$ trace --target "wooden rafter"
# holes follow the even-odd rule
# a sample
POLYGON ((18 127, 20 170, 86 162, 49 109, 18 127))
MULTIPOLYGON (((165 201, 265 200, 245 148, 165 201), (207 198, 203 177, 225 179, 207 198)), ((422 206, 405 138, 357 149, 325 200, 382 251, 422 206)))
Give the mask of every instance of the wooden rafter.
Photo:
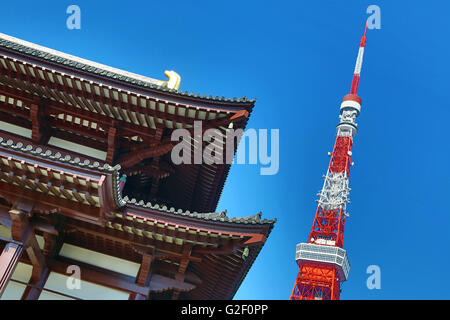
POLYGON ((137 164, 146 159, 154 157, 161 156, 171 151, 174 145, 170 144, 166 144, 160 145, 156 147, 151 147, 145 150, 136 153, 132 152, 122 155, 119 160, 120 165, 125 168, 129 168, 137 164))
MULTIPOLYGON (((261 246, 265 240, 263 227, 256 225, 242 226, 210 221, 162 212, 156 213, 138 206, 130 206, 122 213, 126 218, 111 217, 107 228, 97 220, 100 212, 83 210, 97 204, 96 198, 100 196, 92 185, 84 186, 75 176, 73 182, 69 182, 64 171, 52 170, 46 175, 38 173, 32 174, 25 169, 30 163, 8 159, 6 163, 0 162, 0 195, 5 195, 8 201, 24 200, 36 203, 35 211, 48 215, 34 218, 32 224, 39 223, 45 239, 44 253, 50 260, 58 233, 48 233, 41 219, 48 219, 61 213, 70 217, 71 243, 83 240, 92 249, 135 260, 139 258, 126 252, 134 245, 156 246, 158 252, 149 259, 143 259, 137 282, 144 284, 144 291, 115 280, 118 276, 102 270, 92 273, 93 266, 83 266, 83 271, 90 273, 85 280, 105 285, 111 282, 116 284, 116 289, 131 288, 125 291, 145 298, 151 292, 165 292, 172 289, 174 298, 179 298, 180 292, 194 289, 188 282, 196 277, 202 286, 195 290, 194 296, 200 292, 205 297, 225 297, 230 294, 241 274, 236 275, 236 270, 243 270, 246 262, 240 261, 238 249, 244 246, 261 246), (130 212, 138 212, 138 219, 131 219, 130 212), (147 280, 153 272, 155 276, 149 284, 147 280), (192 246, 187 254, 187 243, 192 246), (161 276, 169 274, 171 278, 161 276), (53 215, 48 212, 59 212, 53 215)), ((234 104, 229 109, 226 103, 204 102, 205 107, 198 102, 197 107, 189 105, 189 101, 196 103, 196 98, 174 98, 170 93, 142 95, 114 87, 118 82, 102 82, 102 77, 93 76, 94 82, 80 78, 83 71, 64 74, 60 70, 74 70, 64 66, 57 70, 46 69, 39 61, 36 65, 2 56, 8 67, 0 67, 0 93, 6 96, 5 102, 0 104, 3 120, 32 130, 32 142, 39 145, 44 119, 56 137, 107 152, 106 162, 112 164, 116 161, 128 172, 136 170, 153 178, 153 195, 158 192, 159 180, 167 173, 175 173, 173 168, 165 168, 157 149, 170 144, 170 133, 162 140, 162 128, 190 128, 195 120, 203 119, 203 132, 209 128, 227 127, 232 121, 238 129, 245 126, 251 106, 234 104), (38 95, 45 104, 45 109, 35 102, 38 95), (152 159, 151 165, 142 169, 143 161, 152 159), (139 141, 132 140, 137 136, 139 141)), ((227 172, 226 166, 213 165, 194 168, 176 168, 176 198, 191 210, 214 210, 223 179, 227 172)), ((64 262, 58 261, 48 269, 63 271, 64 262)), ((28 288, 23 298, 32 297, 32 290, 28 288)), ((35 282, 35 289, 40 290, 42 283, 35 282)), ((175 206, 172 198, 165 203, 175 206)), ((24 158, 33 158, 30 154, 24 153, 24 158)), ((132 91, 137 91, 135 87, 126 85, 132 91)))
POLYGON ((13 202, 22 199, 36 204, 36 209, 46 213, 57 211, 66 215, 74 216, 81 220, 88 221, 92 223, 100 223, 99 221, 100 209, 95 207, 61 198, 51 197, 43 193, 29 190, 25 192, 21 187, 0 181, 0 195, 5 198, 9 199, 13 202))

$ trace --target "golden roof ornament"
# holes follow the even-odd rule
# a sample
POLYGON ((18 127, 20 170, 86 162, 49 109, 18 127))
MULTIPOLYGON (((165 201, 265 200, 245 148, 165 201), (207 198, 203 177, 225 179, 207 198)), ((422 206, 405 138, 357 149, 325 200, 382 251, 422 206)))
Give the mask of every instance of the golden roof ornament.
POLYGON ((170 70, 166 70, 164 73, 168 78, 170 80, 166 81, 158 80, 158 85, 161 86, 166 87, 170 89, 174 89, 178 90, 180 85, 181 79, 180 75, 175 72, 176 71, 170 70))

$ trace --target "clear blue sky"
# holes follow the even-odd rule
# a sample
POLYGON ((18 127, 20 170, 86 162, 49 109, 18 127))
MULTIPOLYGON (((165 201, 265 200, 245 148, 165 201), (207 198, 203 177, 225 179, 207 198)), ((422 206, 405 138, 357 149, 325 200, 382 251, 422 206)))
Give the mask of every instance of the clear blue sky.
POLYGON ((265 218, 279 218, 274 230, 237 294, 235 299, 288 299, 296 276, 295 245, 307 239, 316 207, 316 193, 321 189, 329 159, 326 153, 332 149, 341 98, 348 92, 367 7, 374 3, 381 8, 381 30, 369 31, 359 93, 364 102, 353 154, 354 166, 351 173, 351 203, 348 207, 351 217, 347 220, 344 245, 348 252, 352 268, 347 282, 343 284, 342 299, 449 299, 450 231, 449 191, 450 171, 448 167, 450 157, 449 138, 450 94, 448 78, 450 71, 450 53, 448 16, 450 7, 445 1, 327 1, 323 0, 309 1, 87 1, 3 1, 0 13, 1 32, 88 59, 148 76, 163 79, 163 70, 174 69, 182 76, 181 89, 209 95, 254 97, 259 100, 247 127, 280 130, 280 172, 273 176, 260 176, 258 166, 242 165, 232 167, 218 209, 227 209, 230 216, 245 216, 262 211, 265 218), (81 7, 82 30, 67 30, 65 10, 71 3, 81 7), (366 268, 373 264, 381 267, 381 290, 368 290, 366 268))

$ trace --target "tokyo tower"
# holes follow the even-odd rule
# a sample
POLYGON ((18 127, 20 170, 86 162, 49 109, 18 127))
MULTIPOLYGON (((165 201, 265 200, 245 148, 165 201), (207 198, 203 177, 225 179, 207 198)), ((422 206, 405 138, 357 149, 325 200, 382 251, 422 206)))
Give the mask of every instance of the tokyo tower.
POLYGON ((340 108, 340 121, 337 127, 337 134, 333 151, 329 153, 331 157, 327 173, 324 177, 324 184, 319 196, 317 209, 312 227, 307 243, 299 243, 296 248, 296 260, 299 268, 299 272, 289 300, 309 299, 332 300, 339 300, 341 291, 340 286, 342 282, 347 280, 350 267, 346 251, 343 246, 345 220, 348 216, 346 206, 349 202, 349 174, 351 163, 353 139, 357 131, 356 119, 359 115, 361 110, 361 99, 357 93, 366 39, 367 23, 361 40, 353 76, 350 93, 344 96, 340 108))

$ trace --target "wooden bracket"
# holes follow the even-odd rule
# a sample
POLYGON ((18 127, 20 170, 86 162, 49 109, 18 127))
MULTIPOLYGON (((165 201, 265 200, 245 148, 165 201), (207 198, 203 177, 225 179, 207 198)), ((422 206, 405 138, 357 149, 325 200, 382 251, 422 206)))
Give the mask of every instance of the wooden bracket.
POLYGON ((137 152, 130 152, 121 156, 119 162, 122 168, 128 168, 133 166, 146 159, 154 157, 161 156, 169 152, 173 149, 174 146, 171 142, 166 144, 159 145, 155 147, 151 147, 137 152))
POLYGON ((32 278, 31 276, 32 281, 38 281, 40 278, 46 266, 45 258, 42 253, 40 249, 39 245, 36 239, 33 227, 30 225, 28 217, 30 216, 30 211, 27 212, 17 208, 18 207, 13 207, 9 212, 12 221, 12 225, 11 230, 13 240, 23 243, 23 245, 33 265, 32 278))
POLYGON ((32 123, 32 141, 37 144, 46 144, 50 138, 51 131, 47 123, 47 119, 45 113, 45 106, 42 102, 38 104, 31 104, 30 109, 30 116, 32 123))
POLYGON ((113 126, 109 128, 108 133, 108 146, 107 151, 106 162, 111 165, 113 165, 114 158, 115 154, 115 149, 117 129, 113 126))

